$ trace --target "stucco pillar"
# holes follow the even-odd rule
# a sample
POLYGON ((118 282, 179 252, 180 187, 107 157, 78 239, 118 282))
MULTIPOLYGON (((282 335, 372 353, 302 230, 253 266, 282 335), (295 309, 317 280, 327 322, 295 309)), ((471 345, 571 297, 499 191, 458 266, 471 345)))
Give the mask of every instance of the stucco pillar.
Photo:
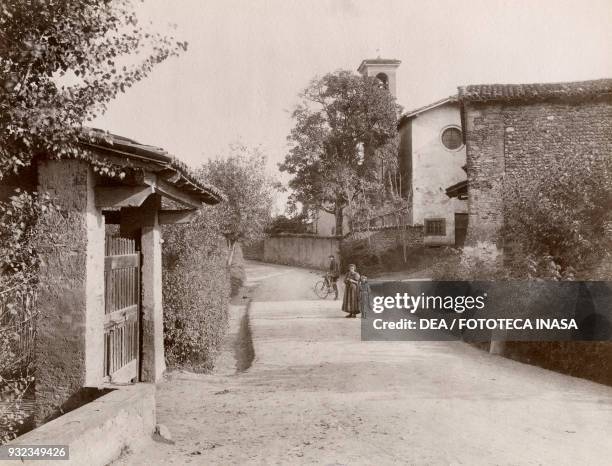
POLYGON ((103 377, 104 264, 104 219, 100 210, 95 207, 93 172, 87 163, 75 160, 41 161, 38 167, 38 190, 51 196, 57 209, 49 209, 41 213, 39 220, 42 236, 37 246, 41 256, 39 279, 38 307, 40 314, 37 330, 37 349, 36 397, 39 405, 38 421, 43 420, 63 406, 75 402, 81 387, 100 384, 103 377))
POLYGON ((156 194, 152 194, 139 209, 142 223, 141 228, 142 274, 142 320, 141 325, 142 343, 141 380, 145 382, 156 382, 160 380, 166 368, 165 363, 163 335, 162 277, 162 249, 161 227, 158 220, 158 213, 161 207, 161 197, 156 194))

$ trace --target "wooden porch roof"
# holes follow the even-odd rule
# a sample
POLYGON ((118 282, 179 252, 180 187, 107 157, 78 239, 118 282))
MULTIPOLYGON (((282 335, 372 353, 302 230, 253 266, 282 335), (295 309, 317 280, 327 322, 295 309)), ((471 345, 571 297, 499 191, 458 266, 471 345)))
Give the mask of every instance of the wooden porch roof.
POLYGON ((213 205, 226 200, 224 193, 219 189, 198 179, 187 165, 161 148, 139 143, 133 140, 96 129, 86 128, 80 143, 86 148, 97 158, 101 161, 106 161, 124 168, 140 171, 140 182, 167 197, 184 204, 203 203, 213 205))
POLYGON ((446 189, 446 194, 450 199, 455 197, 461 200, 467 199, 468 193, 468 183, 467 179, 457 183, 451 186, 446 189))

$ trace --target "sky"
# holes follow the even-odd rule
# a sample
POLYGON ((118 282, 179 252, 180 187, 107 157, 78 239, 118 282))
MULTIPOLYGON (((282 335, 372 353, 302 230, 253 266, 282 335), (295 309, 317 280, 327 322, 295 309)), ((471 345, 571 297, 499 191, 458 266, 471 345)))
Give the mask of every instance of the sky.
POLYGON ((557 82, 612 77, 612 0, 146 0, 138 7, 141 19, 154 22, 155 29, 168 32, 189 43, 188 51, 159 65, 148 78, 127 91, 111 104, 107 113, 94 122, 94 126, 152 145, 162 147, 193 167, 226 153, 229 145, 235 142, 261 147, 268 154, 270 171, 274 171, 287 152, 286 138, 292 126, 290 113, 298 101, 298 95, 313 77, 339 69, 355 70, 364 58, 394 58, 403 61, 397 72, 397 101, 408 111, 455 93, 458 85, 490 83, 557 82))

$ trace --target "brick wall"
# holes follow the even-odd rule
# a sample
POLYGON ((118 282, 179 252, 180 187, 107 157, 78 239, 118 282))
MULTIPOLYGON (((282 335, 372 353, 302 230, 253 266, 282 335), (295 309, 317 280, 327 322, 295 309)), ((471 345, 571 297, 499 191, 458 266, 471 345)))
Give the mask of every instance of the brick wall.
POLYGON ((467 242, 474 245, 477 241, 492 241, 501 247, 499 234, 503 223, 504 182, 519 178, 530 171, 547 169, 548 164, 553 158, 569 156, 579 157, 589 154, 604 156, 612 154, 612 103, 609 99, 577 102, 500 103, 483 103, 465 102, 464 120, 467 151, 468 190, 469 198, 468 205, 469 221, 467 242))

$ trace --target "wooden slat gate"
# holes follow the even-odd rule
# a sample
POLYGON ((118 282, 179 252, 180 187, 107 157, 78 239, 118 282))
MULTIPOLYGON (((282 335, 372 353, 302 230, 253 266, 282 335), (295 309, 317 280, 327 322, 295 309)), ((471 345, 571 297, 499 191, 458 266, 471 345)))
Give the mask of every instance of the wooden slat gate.
POLYGON ((121 383, 128 382, 138 378, 139 366, 140 338, 140 253, 136 248, 136 240, 107 235, 105 243, 105 308, 104 331, 104 377, 106 381, 121 383))
POLYGON ((464 246, 467 234, 468 222, 468 213, 455 213, 455 246, 460 247, 464 246))

